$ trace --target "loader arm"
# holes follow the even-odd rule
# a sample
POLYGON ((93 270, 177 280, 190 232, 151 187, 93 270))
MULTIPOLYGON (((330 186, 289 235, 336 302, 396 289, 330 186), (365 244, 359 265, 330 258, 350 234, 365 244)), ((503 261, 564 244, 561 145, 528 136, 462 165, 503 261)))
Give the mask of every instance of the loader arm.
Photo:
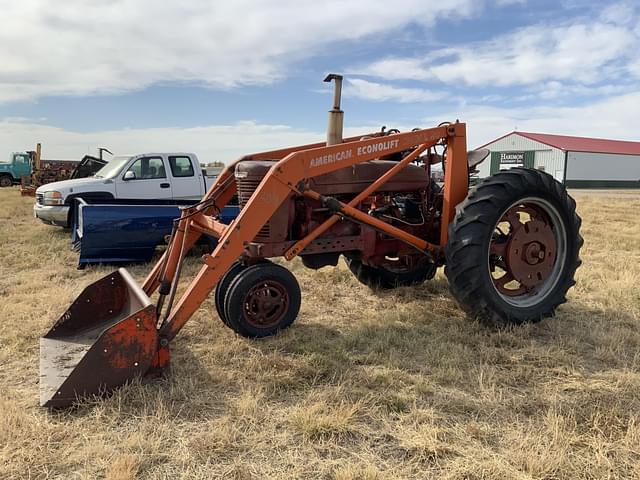
MULTIPOLYGON (((304 190, 304 180, 378 158, 382 155, 408 150, 421 145, 428 148, 443 140, 447 143, 447 163, 445 173, 445 187, 441 230, 440 247, 447 242, 447 226, 453 217, 455 206, 465 198, 468 188, 468 170, 466 156, 466 135, 465 124, 458 123, 379 138, 346 142, 342 144, 292 151, 270 169, 234 222, 225 227, 215 250, 210 254, 203 257, 204 265, 175 306, 168 314, 159 332, 160 338, 168 342, 174 337, 210 294, 222 276, 243 253, 244 249, 292 192, 299 193, 304 190)), ((178 231, 189 230, 189 224, 198 224, 198 230, 203 233, 205 223, 198 220, 198 216, 205 213, 194 214, 185 209, 178 231)), ((176 254, 169 257, 168 270, 176 272, 172 263, 181 259, 176 254)), ((212 198, 216 195, 217 181, 206 198, 212 198)), ((172 244, 171 252, 183 250, 172 244)), ((217 229, 211 228, 207 233, 215 235, 217 229)), ((261 154, 251 158, 266 158, 261 154)), ((186 240, 191 241, 192 236, 187 235, 186 240)), ((175 241, 183 241, 177 235, 175 241)))

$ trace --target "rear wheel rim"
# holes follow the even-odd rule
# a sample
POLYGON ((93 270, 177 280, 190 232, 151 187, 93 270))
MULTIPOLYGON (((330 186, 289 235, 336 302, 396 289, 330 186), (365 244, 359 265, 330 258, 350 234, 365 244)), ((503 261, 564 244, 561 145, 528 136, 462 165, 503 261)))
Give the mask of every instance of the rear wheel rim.
POLYGON ((502 300, 515 307, 526 308, 537 305, 551 294, 560 281, 566 260, 567 248, 567 230, 557 208, 545 199, 534 197, 526 197, 515 202, 504 209, 494 227, 488 250, 488 270, 493 287, 502 300))
POLYGON ((268 280, 259 283, 251 288, 245 296, 243 303, 243 313, 246 320, 249 324, 257 328, 271 328, 277 326, 283 319, 289 309, 290 300, 289 295, 284 285, 274 280, 268 280))

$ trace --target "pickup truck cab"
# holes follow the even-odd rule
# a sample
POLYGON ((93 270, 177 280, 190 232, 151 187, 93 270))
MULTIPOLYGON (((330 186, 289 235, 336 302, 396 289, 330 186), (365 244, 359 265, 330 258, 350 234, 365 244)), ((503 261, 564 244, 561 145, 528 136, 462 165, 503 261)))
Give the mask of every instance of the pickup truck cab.
POLYGON ((206 175, 201 168, 197 156, 192 153, 144 153, 146 154, 115 156, 92 177, 68 180, 46 184, 36 189, 36 203, 34 207, 34 215, 45 223, 65 227, 71 227, 73 211, 70 207, 75 197, 95 200, 100 199, 165 200, 199 200, 216 178, 206 175))

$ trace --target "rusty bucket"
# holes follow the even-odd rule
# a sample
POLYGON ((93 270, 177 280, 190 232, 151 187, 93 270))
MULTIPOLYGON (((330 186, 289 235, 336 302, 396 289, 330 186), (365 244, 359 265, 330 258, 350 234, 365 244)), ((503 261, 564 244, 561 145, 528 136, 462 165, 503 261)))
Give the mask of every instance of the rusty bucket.
POLYGON ((78 399, 88 395, 101 395, 148 371, 154 362, 158 347, 155 308, 148 297, 125 269, 119 269, 87 287, 40 341, 40 405, 54 408, 69 406, 78 399))

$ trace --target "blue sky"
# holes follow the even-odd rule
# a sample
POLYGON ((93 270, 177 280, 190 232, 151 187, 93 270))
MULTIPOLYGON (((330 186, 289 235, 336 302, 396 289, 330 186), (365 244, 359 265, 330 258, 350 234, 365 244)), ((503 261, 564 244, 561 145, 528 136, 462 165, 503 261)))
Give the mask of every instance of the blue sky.
POLYGON ((150 1, 0 1, 4 19, 0 35, 0 155, 5 158, 11 150, 29 149, 41 140, 45 157, 76 158, 103 145, 118 153, 166 150, 195 151, 203 161, 230 160, 243 153, 322 138, 331 95, 322 79, 328 71, 346 75, 343 104, 347 133, 366 133, 383 125, 405 129, 428 126, 457 118, 468 123, 470 148, 515 129, 640 140, 636 127, 640 118, 640 9, 637 1, 601 2, 578 0, 479 0, 313 1, 308 0, 219 2, 195 0, 172 6, 150 1))

